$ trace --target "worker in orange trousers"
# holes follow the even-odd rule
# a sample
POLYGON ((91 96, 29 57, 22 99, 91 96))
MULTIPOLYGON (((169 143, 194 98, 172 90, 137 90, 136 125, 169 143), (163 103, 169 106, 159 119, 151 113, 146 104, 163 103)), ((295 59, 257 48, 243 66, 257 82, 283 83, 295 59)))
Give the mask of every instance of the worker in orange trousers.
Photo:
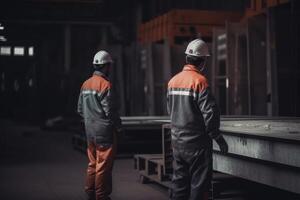
POLYGON ((78 113, 82 116, 84 120, 87 143, 87 153, 89 161, 87 169, 87 173, 85 189, 89 200, 110 200, 109 196, 112 191, 112 171, 114 158, 116 150, 116 133, 121 130, 121 122, 116 103, 116 99, 113 93, 111 82, 108 77, 110 72, 113 61, 109 53, 103 50, 96 53, 94 57, 93 64, 95 70, 92 77, 91 77, 82 84, 78 102, 78 113))

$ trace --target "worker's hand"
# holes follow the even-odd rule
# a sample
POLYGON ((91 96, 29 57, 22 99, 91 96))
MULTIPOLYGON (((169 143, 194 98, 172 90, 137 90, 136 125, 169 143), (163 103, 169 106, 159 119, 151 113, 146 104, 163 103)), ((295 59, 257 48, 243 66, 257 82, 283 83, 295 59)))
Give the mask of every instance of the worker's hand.
POLYGON ((228 151, 228 145, 223 136, 219 137, 216 141, 219 147, 221 152, 223 153, 227 153, 228 151))

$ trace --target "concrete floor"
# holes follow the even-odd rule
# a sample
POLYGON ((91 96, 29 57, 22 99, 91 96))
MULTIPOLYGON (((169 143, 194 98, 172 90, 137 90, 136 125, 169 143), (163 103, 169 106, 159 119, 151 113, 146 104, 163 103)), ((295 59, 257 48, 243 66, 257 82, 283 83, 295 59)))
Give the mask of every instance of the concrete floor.
MULTIPOLYGON (((85 173, 85 169, 87 164, 87 159, 85 155, 73 149, 71 143, 71 133, 58 131, 42 131, 38 128, 18 125, 14 123, 1 121, 0 124, 0 200, 7 200, 82 200, 86 198, 83 190, 85 173)), ((115 161, 114 171, 112 200, 164 200, 168 199, 167 190, 155 184, 150 184, 144 185, 140 184, 138 174, 133 168, 133 159, 119 159, 115 161)))

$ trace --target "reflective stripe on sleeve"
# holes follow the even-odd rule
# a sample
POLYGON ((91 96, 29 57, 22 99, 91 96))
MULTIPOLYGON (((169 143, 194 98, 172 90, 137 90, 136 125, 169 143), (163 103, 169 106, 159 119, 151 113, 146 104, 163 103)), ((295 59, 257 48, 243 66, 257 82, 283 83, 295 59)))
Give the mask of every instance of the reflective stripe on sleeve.
POLYGON ((93 94, 93 95, 97 94, 99 97, 101 94, 101 92, 97 92, 96 90, 84 90, 83 89, 82 94, 93 94))
POLYGON ((195 92, 182 90, 169 90, 168 93, 168 95, 174 95, 187 96, 191 96, 195 98, 197 97, 197 94, 195 92))

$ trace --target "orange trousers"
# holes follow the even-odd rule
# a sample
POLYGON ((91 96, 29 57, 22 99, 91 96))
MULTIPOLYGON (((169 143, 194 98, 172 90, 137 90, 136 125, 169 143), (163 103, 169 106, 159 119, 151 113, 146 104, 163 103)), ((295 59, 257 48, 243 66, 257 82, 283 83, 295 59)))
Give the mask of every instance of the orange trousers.
POLYGON ((112 171, 115 152, 114 145, 110 147, 102 147, 93 143, 88 143, 87 153, 89 161, 86 180, 85 191, 87 193, 89 200, 110 200, 109 196, 112 191, 112 171))

